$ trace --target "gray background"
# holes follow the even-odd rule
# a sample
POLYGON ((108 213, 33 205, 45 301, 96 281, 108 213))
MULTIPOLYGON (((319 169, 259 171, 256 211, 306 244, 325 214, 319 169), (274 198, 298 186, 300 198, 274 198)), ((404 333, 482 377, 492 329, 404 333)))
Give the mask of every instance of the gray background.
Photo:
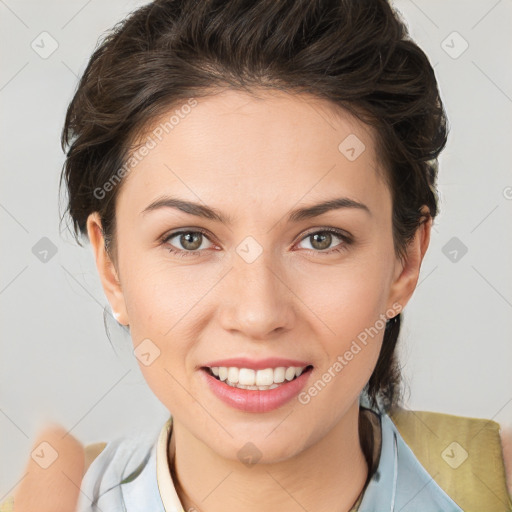
MULTIPOLYGON (((129 12, 145 2, 130 0, 44 0, 0 0, 1 53, 0 88, 1 122, 0 222, 2 233, 0 288, 1 341, 0 364, 0 502, 20 480, 36 434, 45 421, 60 422, 85 444, 115 437, 135 428, 160 428, 169 414, 146 385, 133 356, 129 336, 112 324, 113 351, 106 336, 103 323, 103 308, 107 303, 99 282, 90 246, 78 247, 69 232, 59 233, 58 181, 64 157, 60 147, 60 132, 69 100, 99 37, 129 12), (56 248, 42 261, 40 251, 48 245, 47 237, 56 248), (51 50, 52 38, 59 47, 45 59, 37 51, 51 50)), ((437 74, 451 126, 449 143, 440 161, 440 215, 436 221, 417 290, 406 309, 400 348, 404 377, 409 389, 408 408, 487 418, 512 426, 512 265, 512 183, 510 143, 512 102, 510 29, 512 18, 512 1, 402 0, 395 2, 410 27, 411 35, 429 56, 437 74)))

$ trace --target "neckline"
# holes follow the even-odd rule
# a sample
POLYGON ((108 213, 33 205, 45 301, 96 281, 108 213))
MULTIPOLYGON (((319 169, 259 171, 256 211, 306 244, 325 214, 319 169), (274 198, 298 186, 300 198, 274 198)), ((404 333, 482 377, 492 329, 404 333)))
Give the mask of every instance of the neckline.
POLYGON ((357 512, 361 504, 367 489, 378 468, 380 461, 382 449, 382 429, 381 418, 379 414, 370 408, 360 405, 360 426, 359 428, 360 438, 365 436, 370 445, 371 452, 371 458, 368 454, 364 454, 368 465, 368 474, 364 485, 359 495, 349 512, 357 512))
MULTIPOLYGON (((175 485, 175 475, 172 474, 172 462, 169 458, 169 444, 171 440, 173 428, 173 417, 171 415, 166 422, 160 432, 157 442, 156 458, 157 474, 157 484, 165 512, 170 512, 176 510, 183 510, 183 506, 177 493, 175 485)), ((377 438, 377 442, 372 443, 372 462, 368 472, 368 476, 361 492, 356 501, 349 512, 356 512, 359 508, 363 500, 366 491, 379 465, 382 451, 382 428, 381 415, 375 411, 364 406, 360 406, 359 414, 364 416, 370 426, 371 434, 369 438, 373 441, 377 438)))
POLYGON ((164 508, 165 512, 170 512, 176 510, 183 510, 183 507, 177 494, 173 480, 171 476, 171 464, 168 455, 168 448, 172 433, 173 421, 172 414, 164 425, 159 435, 157 442, 156 458, 157 474, 157 483, 160 495, 164 508))

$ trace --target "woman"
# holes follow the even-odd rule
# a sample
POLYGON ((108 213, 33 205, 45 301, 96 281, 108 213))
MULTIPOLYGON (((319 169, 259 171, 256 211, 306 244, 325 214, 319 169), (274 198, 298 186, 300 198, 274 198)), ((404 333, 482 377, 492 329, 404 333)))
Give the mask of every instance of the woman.
POLYGON ((402 311, 414 292, 437 210, 436 186, 437 158, 446 143, 446 121, 433 70, 424 54, 408 37, 405 27, 386 1, 310 1, 198 2, 166 0, 148 4, 117 25, 92 56, 67 112, 62 141, 68 150, 63 176, 69 197, 68 209, 77 237, 88 235, 106 296, 118 323, 129 327, 140 368, 151 389, 172 414, 157 438, 113 439, 85 461, 81 444, 55 428, 42 436, 64 454, 45 475, 33 464, 14 499, 17 511, 29 510, 52 484, 60 493, 51 510, 71 510, 79 499, 80 510, 256 510, 365 511, 398 510, 509 510, 497 423, 406 411, 400 408, 400 373, 395 354, 402 311), (492 495, 475 494, 470 477, 481 470, 491 479, 492 495), (427 431, 433 423, 440 444, 435 461, 427 431), (497 449, 497 459, 485 454, 497 449))

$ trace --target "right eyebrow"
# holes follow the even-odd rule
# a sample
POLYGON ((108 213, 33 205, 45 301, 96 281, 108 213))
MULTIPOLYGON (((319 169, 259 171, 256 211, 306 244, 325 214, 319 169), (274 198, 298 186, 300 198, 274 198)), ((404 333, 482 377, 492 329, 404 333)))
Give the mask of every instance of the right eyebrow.
POLYGON ((230 224, 234 221, 230 216, 226 216, 215 209, 196 203, 168 196, 164 196, 154 201, 145 208, 141 213, 142 216, 150 212, 163 208, 173 208, 195 216, 201 217, 223 223, 224 224, 230 224))

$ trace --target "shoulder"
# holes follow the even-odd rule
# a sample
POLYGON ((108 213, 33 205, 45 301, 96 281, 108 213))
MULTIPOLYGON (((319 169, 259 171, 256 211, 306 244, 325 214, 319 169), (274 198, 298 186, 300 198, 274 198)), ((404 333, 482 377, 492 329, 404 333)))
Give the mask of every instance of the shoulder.
POLYGON ((94 460, 103 450, 107 444, 106 442, 97 442, 99 443, 94 443, 86 445, 84 449, 85 453, 85 457, 84 474, 85 475, 89 467, 94 460))
MULTIPOLYGON (((99 442, 88 444, 84 447, 86 471, 83 477, 79 499, 78 510, 90 510, 96 507, 105 510, 112 510, 123 505, 126 510, 133 510, 133 499, 130 494, 134 485, 142 492, 148 491, 147 474, 151 471, 151 459, 155 442, 155 433, 151 431, 139 431, 115 438, 106 442, 99 442)), ((151 488, 150 493, 155 494, 151 488)))
POLYGON ((13 512, 14 508, 14 497, 10 494, 4 501, 0 503, 0 512, 13 512))
POLYGON ((436 412, 398 409, 389 414, 405 443, 409 446, 420 463, 438 484, 460 506, 465 510, 474 510, 475 503, 482 504, 482 509, 490 511, 509 511, 512 507, 512 503, 507 486, 505 471, 505 450, 500 439, 500 425, 492 420, 452 415, 436 412))
POLYGON ((108 474, 115 474, 120 481, 140 465, 140 462, 146 458, 155 440, 144 435, 131 435, 117 437, 105 442, 99 442, 88 444, 84 447, 85 457, 84 478, 89 477, 92 473, 97 474, 101 473, 103 477, 108 474))

